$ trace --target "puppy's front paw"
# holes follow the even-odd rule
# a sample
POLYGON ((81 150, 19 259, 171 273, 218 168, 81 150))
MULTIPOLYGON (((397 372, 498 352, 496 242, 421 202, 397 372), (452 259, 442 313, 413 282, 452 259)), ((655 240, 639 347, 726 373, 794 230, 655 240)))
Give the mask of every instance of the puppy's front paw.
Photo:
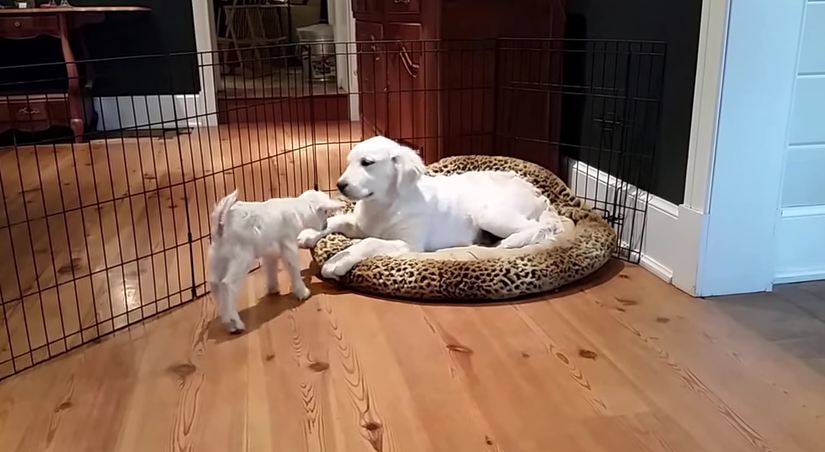
POLYGON ((329 264, 331 263, 327 263, 321 267, 321 274, 324 279, 337 279, 337 278, 334 273, 334 265, 329 264))
POLYGON ((321 270, 322 276, 326 279, 331 279, 336 280, 345 275, 345 274, 352 268, 339 261, 336 262, 331 260, 324 265, 321 270))
POLYGON ((293 293, 298 299, 302 301, 307 299, 311 296, 311 291, 306 286, 302 284, 302 285, 294 287, 293 289, 293 293))
POLYGON ((314 247, 321 238, 321 232, 317 231, 313 229, 305 229, 299 233, 297 238, 298 246, 301 248, 306 249, 314 247))

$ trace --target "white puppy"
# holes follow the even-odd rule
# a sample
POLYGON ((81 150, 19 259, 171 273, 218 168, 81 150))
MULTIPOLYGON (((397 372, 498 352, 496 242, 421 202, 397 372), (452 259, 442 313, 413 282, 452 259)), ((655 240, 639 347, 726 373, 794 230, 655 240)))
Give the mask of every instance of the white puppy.
POLYGON ((298 238, 300 247, 313 247, 322 236, 333 233, 341 233, 349 237, 363 239, 329 259, 322 268, 322 275, 327 278, 336 278, 344 275, 361 260, 378 255, 396 255, 407 252, 422 252, 477 244, 485 231, 502 239, 500 247, 515 248, 552 239, 562 228, 561 220, 546 198, 533 186, 512 172, 469 172, 448 176, 427 176, 421 158, 412 150, 384 137, 373 137, 356 145, 349 154, 347 168, 338 182, 339 192, 357 202, 353 213, 332 217, 324 230, 303 230, 298 238))
POLYGON ((332 200, 324 193, 317 191, 308 191, 295 198, 271 199, 264 202, 238 202, 236 191, 217 202, 212 215, 212 242, 209 254, 209 282, 213 298, 216 302, 219 317, 229 331, 234 333, 243 331, 245 327, 238 314, 235 302, 236 292, 256 259, 260 257, 267 276, 268 293, 278 293, 278 260, 283 258, 291 279, 292 293, 302 300, 310 297, 310 291, 301 279, 297 249, 297 234, 305 228, 325 228, 329 216, 344 206, 343 202, 332 200))

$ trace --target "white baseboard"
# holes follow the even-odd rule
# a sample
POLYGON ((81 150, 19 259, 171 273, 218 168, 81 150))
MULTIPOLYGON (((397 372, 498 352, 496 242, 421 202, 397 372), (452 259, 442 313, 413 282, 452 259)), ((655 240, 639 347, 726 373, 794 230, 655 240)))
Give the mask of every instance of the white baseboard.
POLYGON ((98 115, 97 131, 105 131, 128 129, 166 129, 213 126, 218 124, 215 104, 202 94, 193 95, 134 96, 120 97, 102 97, 93 99, 93 105, 98 115))
POLYGON ((825 216, 825 205, 814 205, 810 206, 788 207, 781 208, 781 218, 808 217, 825 216))
POLYGON ((680 211, 679 206, 668 201, 658 197, 654 195, 650 195, 649 200, 649 207, 655 209, 659 210, 661 212, 674 218, 674 219, 679 217, 680 211))
POLYGON ((669 268, 652 257, 643 253, 640 262, 640 266, 651 272, 653 274, 666 282, 671 283, 673 279, 673 271, 669 268))
POLYGON ((774 274, 774 283, 781 283, 798 282, 825 279, 825 205, 783 208, 775 232, 775 238, 776 256, 774 274))
POLYGON ((784 284, 820 280, 825 280, 825 267, 821 268, 795 271, 778 272, 774 279, 774 284, 784 284))
POLYGON ((619 238, 623 244, 633 243, 632 256, 638 258, 641 266, 668 283, 672 282, 674 273, 673 267, 680 257, 678 243, 674 236, 679 220, 680 209, 677 205, 625 183, 619 179, 582 162, 574 162, 570 167, 569 180, 572 188, 578 196, 585 196, 592 199, 599 192, 598 198, 604 199, 605 194, 609 199, 619 190, 619 195, 628 203, 636 203, 637 207, 642 207, 646 199, 649 207, 644 225, 641 216, 635 219, 636 223, 632 227, 624 226, 624 236, 619 238))

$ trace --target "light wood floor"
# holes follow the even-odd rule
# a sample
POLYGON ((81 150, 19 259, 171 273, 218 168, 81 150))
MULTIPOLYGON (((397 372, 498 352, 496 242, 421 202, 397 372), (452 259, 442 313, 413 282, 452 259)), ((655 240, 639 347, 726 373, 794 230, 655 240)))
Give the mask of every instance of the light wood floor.
POLYGON ((109 138, 81 144, 42 145, 0 149, 0 378, 122 327, 192 299, 192 288, 204 293, 205 269, 203 262, 208 245, 209 213, 216 200, 237 188, 242 199, 255 200, 296 195, 315 186, 332 191, 351 143, 360 139, 360 124, 334 120, 311 124, 288 119, 306 115, 304 102, 284 102, 269 105, 258 114, 280 118, 277 126, 265 122, 196 129, 187 134, 147 138, 109 138))
POLYGON ((261 274, 250 278, 241 296, 242 315, 251 331, 242 336, 227 336, 212 322, 213 308, 208 299, 199 300, 0 382, 0 437, 3 451, 446 451, 770 451, 825 451, 825 370, 780 340, 777 322, 788 328, 787 333, 823 334, 822 318, 788 307, 766 313, 765 299, 749 307, 743 299, 693 300, 640 268, 613 262, 595 278, 569 291, 525 303, 476 306, 421 305, 376 299, 339 291, 315 280, 311 286, 315 295, 301 305, 288 296, 264 297, 261 274))

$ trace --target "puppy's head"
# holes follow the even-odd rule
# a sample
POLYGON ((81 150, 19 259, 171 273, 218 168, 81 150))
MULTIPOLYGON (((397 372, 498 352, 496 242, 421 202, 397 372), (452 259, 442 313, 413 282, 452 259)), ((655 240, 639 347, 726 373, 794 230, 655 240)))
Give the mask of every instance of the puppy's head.
POLYGON ((308 223, 303 225, 304 227, 319 230, 327 229, 327 219, 337 213, 345 207, 345 203, 341 201, 332 199, 324 192, 310 190, 300 194, 299 199, 305 200, 311 212, 307 220, 308 223))
POLYGON ((367 199, 385 199, 393 197, 405 189, 415 184, 425 171, 424 163, 415 151, 385 137, 377 136, 361 142, 352 149, 348 157, 348 165, 338 182, 338 189, 345 196, 355 201, 367 199))

